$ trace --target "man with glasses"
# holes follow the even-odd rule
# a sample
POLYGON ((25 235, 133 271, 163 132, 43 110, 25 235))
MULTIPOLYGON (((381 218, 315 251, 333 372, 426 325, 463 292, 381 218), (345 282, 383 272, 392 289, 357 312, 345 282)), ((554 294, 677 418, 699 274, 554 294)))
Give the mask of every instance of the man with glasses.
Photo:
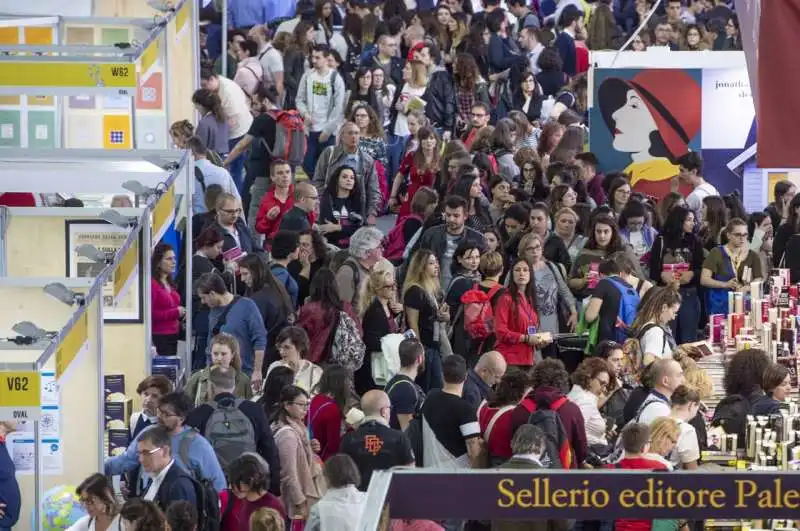
MULTIPOLYGON (((157 448, 169 446, 167 453, 169 463, 173 458, 185 472, 189 472, 197 479, 205 479, 211 482, 217 491, 223 491, 228 485, 213 448, 205 438, 184 425, 187 416, 192 407, 191 401, 183 392, 172 392, 163 396, 157 410, 158 425, 145 428, 128 447, 124 453, 105 460, 104 474, 111 476, 133 471, 140 465, 141 450, 140 441, 151 441, 143 448, 147 451, 152 451, 157 448), (165 430, 168 438, 166 443, 162 437, 155 441, 146 434, 155 429, 165 430)), ((138 486, 132 486, 131 495, 136 496, 146 492, 146 481, 138 486)), ((141 468, 152 478, 156 476, 144 466, 141 468)), ((163 470, 167 463, 161 462, 163 466, 156 468, 151 466, 150 470, 163 470)), ((145 456, 146 460, 157 452, 153 452, 145 456)), ((139 477, 145 477, 140 471, 139 477)))
POLYGON ((471 128, 464 134, 463 139, 464 144, 467 150, 471 149, 471 146, 478 132, 489 125, 490 117, 490 112, 488 106, 480 101, 473 104, 471 111, 471 128))
POLYGON ((155 501, 162 510, 166 511, 170 504, 177 501, 186 501, 194 506, 198 505, 193 480, 180 466, 175 466, 175 461, 172 456, 170 435, 166 428, 158 426, 144 432, 138 442, 137 449, 138 459, 144 471, 149 475, 150 479, 143 497, 144 501, 155 501))
POLYGON ((315 220, 319 207, 319 194, 316 188, 307 182, 301 182, 294 185, 294 206, 284 214, 280 221, 279 230, 288 230, 298 232, 309 230, 312 226, 315 220))
POLYGON ((217 227, 224 236, 223 251, 223 257, 227 260, 233 260, 245 254, 251 254, 261 250, 256 247, 254 239, 242 216, 242 208, 240 200, 234 195, 224 192, 218 196, 215 207, 217 227))
POLYGON ((340 452, 349 455, 357 465, 361 476, 360 490, 366 491, 370 481, 372 473, 376 470, 386 470, 400 466, 415 466, 415 460, 410 441, 404 432, 392 429, 389 425, 392 406, 389 397, 383 390, 371 390, 364 394, 361 400, 361 408, 365 415, 364 419, 356 430, 348 433, 343 437, 340 447, 340 452))
POLYGON ((469 403, 472 408, 476 411, 483 400, 485 400, 493 387, 501 380, 507 369, 507 365, 503 355, 496 351, 490 351, 483 354, 479 359, 474 368, 468 370, 467 377, 463 387, 462 398, 469 403))

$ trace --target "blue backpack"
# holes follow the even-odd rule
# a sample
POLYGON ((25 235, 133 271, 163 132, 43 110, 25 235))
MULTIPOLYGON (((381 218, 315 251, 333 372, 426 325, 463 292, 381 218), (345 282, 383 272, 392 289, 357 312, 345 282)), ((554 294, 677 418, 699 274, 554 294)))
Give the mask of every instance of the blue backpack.
POLYGON ((640 297, 636 290, 619 279, 611 277, 606 278, 611 282, 620 293, 620 301, 616 323, 614 329, 616 342, 622 344, 629 338, 629 330, 636 316, 638 306, 640 302, 640 297))

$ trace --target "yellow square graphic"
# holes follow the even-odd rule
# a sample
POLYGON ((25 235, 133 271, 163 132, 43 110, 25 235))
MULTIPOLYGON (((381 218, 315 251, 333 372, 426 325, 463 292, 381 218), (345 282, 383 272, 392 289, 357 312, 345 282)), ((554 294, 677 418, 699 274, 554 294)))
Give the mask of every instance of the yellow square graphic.
POLYGON ((54 44, 54 33, 52 27, 42 27, 37 26, 33 27, 24 27, 24 34, 25 44, 30 45, 50 45, 54 44))
POLYGON ((105 115, 103 119, 103 145, 104 149, 132 149, 132 140, 131 135, 132 131, 130 115, 125 114, 123 115, 105 115))

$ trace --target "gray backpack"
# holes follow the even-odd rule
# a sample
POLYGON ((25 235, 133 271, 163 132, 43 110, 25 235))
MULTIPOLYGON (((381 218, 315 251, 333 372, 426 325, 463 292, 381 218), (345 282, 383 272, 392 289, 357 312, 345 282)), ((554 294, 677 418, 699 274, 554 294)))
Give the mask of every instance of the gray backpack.
POLYGON ((209 404, 214 410, 208 420, 204 435, 214 450, 223 470, 234 460, 246 452, 256 452, 255 431, 251 420, 239 409, 242 399, 227 400, 220 404, 214 401, 209 404))

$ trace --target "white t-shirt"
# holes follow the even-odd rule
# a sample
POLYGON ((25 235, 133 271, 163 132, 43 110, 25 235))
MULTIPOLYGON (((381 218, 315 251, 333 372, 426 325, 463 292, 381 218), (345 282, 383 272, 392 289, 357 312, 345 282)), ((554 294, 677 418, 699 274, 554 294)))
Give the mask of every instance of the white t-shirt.
POLYGON ((229 139, 233 139, 241 137, 249 131, 253 121, 253 117, 250 111, 250 105, 247 96, 242 88, 233 81, 218 75, 219 85, 219 89, 218 94, 222 104, 223 111, 228 120, 229 128, 229 139))
POLYGON ((703 199, 708 196, 718 196, 719 194, 718 190, 712 185, 709 183, 705 182, 693 190, 686 199, 688 207, 694 212, 697 218, 698 226, 702 219, 701 219, 702 203, 703 199))
POLYGON ((651 393, 645 400, 648 404, 641 411, 641 413, 638 418, 638 422, 649 425, 658 418, 671 416, 671 409, 669 404, 660 399, 656 399, 651 393))
MULTIPOLYGON (((67 529, 67 531, 95 531, 96 527, 94 518, 88 515, 82 517, 74 524, 67 529)), ((122 531, 121 518, 119 514, 113 518, 107 531, 122 531)))
POLYGON ((642 336, 639 341, 642 352, 646 354, 652 354, 659 358, 672 359, 672 350, 664 330, 661 326, 651 326, 642 336))
POLYGON ((686 463, 699 460, 700 455, 699 444, 695 428, 689 423, 679 419, 675 419, 680 427, 680 433, 678 442, 675 449, 670 457, 676 468, 680 467, 681 463, 686 463))
MULTIPOLYGON (((394 134, 401 137, 410 135, 410 132, 408 128, 407 116, 404 112, 399 112, 398 111, 394 129, 394 134)), ((402 88, 400 97, 398 101, 404 101, 409 99, 413 96, 422 97, 426 90, 426 87, 414 88, 407 83, 402 88)))
POLYGON ((323 76, 319 74, 316 70, 311 70, 307 72, 308 78, 307 82, 311 87, 311 98, 308 103, 308 107, 312 117, 312 122, 311 131, 317 132, 321 131, 328 120, 329 107, 333 106, 333 87, 331 82, 332 76, 330 71, 323 76))

